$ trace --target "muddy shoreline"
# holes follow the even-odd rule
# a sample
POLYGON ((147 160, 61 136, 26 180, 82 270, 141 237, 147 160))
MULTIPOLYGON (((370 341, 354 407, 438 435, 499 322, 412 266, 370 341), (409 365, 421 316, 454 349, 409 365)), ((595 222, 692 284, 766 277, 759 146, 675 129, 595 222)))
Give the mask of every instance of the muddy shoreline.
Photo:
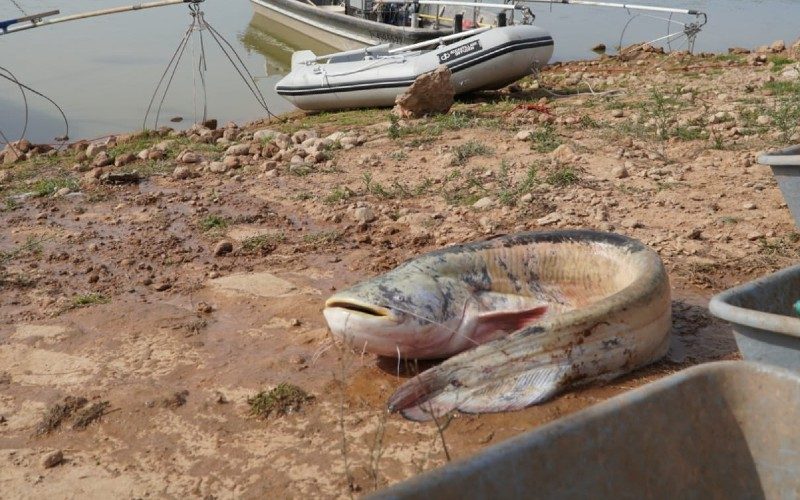
POLYGON ((642 51, 625 61, 614 58, 558 64, 544 69, 539 82, 526 79, 500 92, 477 95, 457 103, 448 115, 415 120, 392 120, 388 109, 288 115, 277 121, 114 137, 109 143, 77 145, 61 153, 5 151, 0 172, 0 291, 0 488, 9 497, 190 496, 208 498, 360 495, 476 452, 482 448, 696 363, 739 357, 728 326, 710 316, 705 306, 713 293, 797 262, 800 237, 768 167, 754 163, 757 152, 799 141, 800 81, 797 51, 773 46, 758 53, 691 56, 642 51), (331 343, 320 310, 328 294, 429 250, 504 233, 556 228, 592 228, 628 234, 657 250, 667 266, 673 290, 673 339, 667 359, 605 385, 586 387, 524 411, 492 415, 457 415, 441 429, 384 413, 384 402, 411 370, 368 355, 343 351, 331 343), (264 419, 252 414, 248 399, 287 381, 314 396, 296 412, 264 419), (39 424, 70 396, 87 401, 43 433, 39 424), (80 412, 94 407, 97 414, 84 421, 80 412))

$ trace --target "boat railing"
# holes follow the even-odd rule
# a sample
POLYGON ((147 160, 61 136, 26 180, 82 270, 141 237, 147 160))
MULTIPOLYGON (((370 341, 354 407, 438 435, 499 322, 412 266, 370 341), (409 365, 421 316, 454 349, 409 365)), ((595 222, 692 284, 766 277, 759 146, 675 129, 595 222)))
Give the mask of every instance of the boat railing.
POLYGON ((492 29, 492 27, 484 27, 465 31, 436 38, 410 45, 388 50, 389 55, 413 50, 426 47, 432 45, 437 45, 445 42, 479 34, 492 29))

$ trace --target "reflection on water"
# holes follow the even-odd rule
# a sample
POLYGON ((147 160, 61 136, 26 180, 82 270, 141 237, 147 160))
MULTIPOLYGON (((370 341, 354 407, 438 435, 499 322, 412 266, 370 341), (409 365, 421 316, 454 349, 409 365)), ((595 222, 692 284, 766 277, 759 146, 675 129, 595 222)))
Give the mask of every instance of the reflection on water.
POLYGON ((257 52, 263 55, 265 60, 266 75, 282 75, 287 73, 290 69, 292 53, 301 47, 297 45, 289 45, 289 42, 280 40, 269 33, 266 21, 260 16, 254 15, 243 34, 239 35, 239 41, 248 51, 257 52))
MULTIPOLYGON (((0 66, 10 69, 23 81, 46 94, 60 104, 70 120, 71 138, 90 137, 139 129, 152 92, 190 20, 186 8, 179 5, 60 24, 0 37, 0 66)), ((307 48, 319 54, 330 52, 331 48, 307 39, 288 36, 278 26, 254 14, 248 0, 208 0, 202 4, 207 20, 236 47, 275 114, 290 110, 292 106, 274 93, 274 84, 289 70, 292 51, 307 48)), ((709 22, 697 40, 696 51, 723 51, 732 46, 754 47, 781 38, 791 43, 800 33, 795 20, 800 18, 800 0, 641 0, 646 4, 700 9, 709 13, 709 22)), ((589 49, 600 42, 614 48, 630 17, 625 10, 561 5, 532 4, 537 24, 550 31, 556 40, 555 60, 597 57, 589 49)), ((222 120, 247 121, 265 115, 217 47, 207 44, 208 115, 222 120)), ((187 47, 185 58, 175 77, 162 112, 162 125, 172 117, 182 116, 186 127, 202 112, 202 103, 193 98, 197 92, 190 52, 198 47, 187 47)), ((35 141, 48 141, 64 132, 59 115, 47 102, 31 96, 31 121, 28 137, 35 141)), ((16 0, 29 13, 59 8, 66 14, 134 3, 130 0, 16 0)), ((17 136, 22 127, 22 102, 17 87, 0 80, 0 131, 17 136)), ((668 26, 662 16, 639 16, 625 32, 624 45, 665 35, 668 26)), ((11 2, 1 2, 0 20, 12 18, 20 14, 11 2)))

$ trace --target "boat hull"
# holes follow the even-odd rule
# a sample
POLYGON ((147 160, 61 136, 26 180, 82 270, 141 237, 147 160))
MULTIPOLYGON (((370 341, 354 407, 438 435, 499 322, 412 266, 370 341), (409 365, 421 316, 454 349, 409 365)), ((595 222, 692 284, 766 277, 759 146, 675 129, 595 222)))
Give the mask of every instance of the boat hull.
POLYGON ((327 110, 366 107, 393 106, 397 96, 408 88, 420 74, 432 71, 442 64, 448 65, 452 73, 451 79, 456 94, 499 88, 530 74, 533 66, 545 64, 551 58, 554 46, 552 37, 543 29, 527 24, 493 29, 426 53, 399 55, 374 60, 321 64, 298 64, 276 86, 276 92, 303 110, 327 110))
POLYGON ((335 51, 355 49, 382 43, 411 44, 448 34, 448 30, 440 29, 402 27, 359 18, 328 10, 295 0, 251 0, 256 14, 264 17, 281 26, 281 31, 287 30, 294 36, 310 37, 330 47, 335 51))

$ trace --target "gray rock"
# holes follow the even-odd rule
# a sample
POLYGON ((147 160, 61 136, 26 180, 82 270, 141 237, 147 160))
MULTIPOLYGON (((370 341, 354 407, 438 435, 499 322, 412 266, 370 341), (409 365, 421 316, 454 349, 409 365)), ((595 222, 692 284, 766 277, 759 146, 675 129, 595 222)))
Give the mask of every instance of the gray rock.
POLYGON ((526 193, 520 197, 520 202, 524 203, 528 203, 532 201, 533 199, 533 195, 530 193, 526 193))

